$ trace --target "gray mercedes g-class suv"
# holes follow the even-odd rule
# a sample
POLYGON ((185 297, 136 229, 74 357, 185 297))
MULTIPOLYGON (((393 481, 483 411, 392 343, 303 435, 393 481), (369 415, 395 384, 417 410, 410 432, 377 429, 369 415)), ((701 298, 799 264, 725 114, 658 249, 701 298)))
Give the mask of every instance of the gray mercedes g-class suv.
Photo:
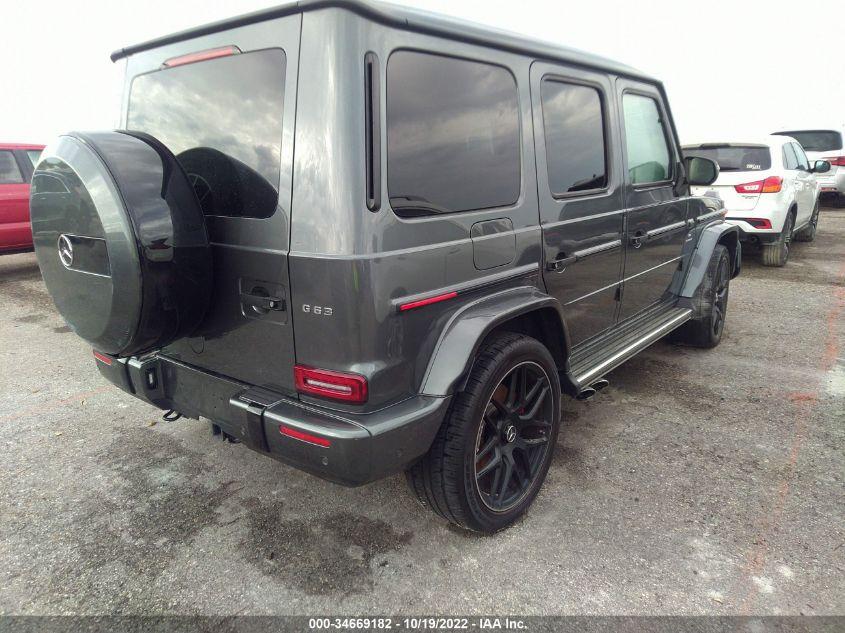
POLYGON ((688 196, 690 184, 710 184, 718 173, 715 164, 703 158, 683 159, 662 83, 629 67, 576 51, 395 7, 347 0, 308 0, 220 22, 117 51, 111 57, 127 64, 120 131, 63 134, 45 150, 34 174, 31 198, 34 245, 47 288, 68 325, 91 344, 99 371, 116 386, 160 408, 210 420, 217 431, 267 455, 336 482, 354 486, 403 470, 422 504, 462 527, 489 533, 510 524, 530 506, 547 474, 560 424, 560 393, 584 398, 605 384, 603 375, 670 332, 693 346, 714 347, 723 335, 729 280, 740 272, 740 245, 718 201, 688 196))

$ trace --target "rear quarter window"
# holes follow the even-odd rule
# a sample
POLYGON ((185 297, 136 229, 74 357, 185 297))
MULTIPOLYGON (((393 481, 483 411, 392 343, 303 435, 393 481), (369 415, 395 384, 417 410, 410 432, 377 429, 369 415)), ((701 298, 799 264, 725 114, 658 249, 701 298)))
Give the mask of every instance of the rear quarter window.
POLYGON ((512 205, 519 199, 521 180, 520 128, 516 81, 509 71, 499 66, 434 54, 410 51, 396 51, 388 59, 386 91, 388 189, 391 206, 396 214, 405 217, 464 211, 512 205))
POLYGON ((133 81, 130 92, 128 118, 128 129, 149 133, 160 140, 174 153, 193 184, 204 213, 210 215, 264 218, 271 216, 277 207, 280 170, 286 57, 282 49, 267 49, 173 67, 138 76, 133 81))

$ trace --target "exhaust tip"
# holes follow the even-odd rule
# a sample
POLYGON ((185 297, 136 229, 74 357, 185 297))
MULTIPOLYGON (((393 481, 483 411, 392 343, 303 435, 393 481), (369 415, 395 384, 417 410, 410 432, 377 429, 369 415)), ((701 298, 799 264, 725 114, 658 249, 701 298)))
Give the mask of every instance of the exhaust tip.
POLYGON ((590 399, 597 393, 596 390, 591 387, 586 387, 577 394, 576 399, 580 401, 585 401, 590 399))
POLYGON ((583 401, 591 399, 599 391, 600 391, 609 385, 609 381, 605 379, 600 379, 595 381, 583 389, 577 394, 576 399, 583 401))

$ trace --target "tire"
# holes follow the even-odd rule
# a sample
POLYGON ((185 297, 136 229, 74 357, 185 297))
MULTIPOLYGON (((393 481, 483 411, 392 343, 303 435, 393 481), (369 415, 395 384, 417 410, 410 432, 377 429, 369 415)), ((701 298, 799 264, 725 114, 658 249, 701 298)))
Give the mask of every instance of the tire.
POLYGON ((710 259, 706 273, 694 299, 698 315, 676 330, 672 340, 688 345, 707 349, 716 347, 720 343, 724 330, 728 301, 731 270, 728 249, 720 244, 715 247, 710 259))
POLYGON ((405 472, 408 482, 420 503, 451 523, 466 529, 483 533, 493 533, 510 525, 523 515, 536 497, 547 474, 560 424, 560 385, 556 366, 547 348, 535 339, 524 335, 503 332, 488 339, 479 351, 465 389, 455 396, 448 413, 428 453, 405 472), (511 394, 516 394, 518 399, 512 401, 511 394))
POLYGON ((763 244, 761 250, 761 262, 764 266, 773 267, 783 267, 787 263, 789 256, 789 252, 795 220, 794 214, 790 212, 785 220, 781 234, 776 242, 768 244, 763 244))
POLYGON ((820 202, 817 200, 810 220, 807 226, 795 233, 794 239, 798 242, 810 242, 814 241, 816 234, 818 225, 820 210, 820 202))

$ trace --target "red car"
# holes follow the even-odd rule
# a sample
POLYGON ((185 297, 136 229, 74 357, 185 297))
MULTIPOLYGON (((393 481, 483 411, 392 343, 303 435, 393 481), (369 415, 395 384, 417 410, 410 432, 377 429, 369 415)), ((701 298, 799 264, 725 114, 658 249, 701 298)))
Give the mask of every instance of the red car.
POLYGON ((43 145, 21 144, 0 144, 0 253, 27 250, 32 249, 32 238, 29 209, 30 181, 34 167, 44 147, 43 145))

